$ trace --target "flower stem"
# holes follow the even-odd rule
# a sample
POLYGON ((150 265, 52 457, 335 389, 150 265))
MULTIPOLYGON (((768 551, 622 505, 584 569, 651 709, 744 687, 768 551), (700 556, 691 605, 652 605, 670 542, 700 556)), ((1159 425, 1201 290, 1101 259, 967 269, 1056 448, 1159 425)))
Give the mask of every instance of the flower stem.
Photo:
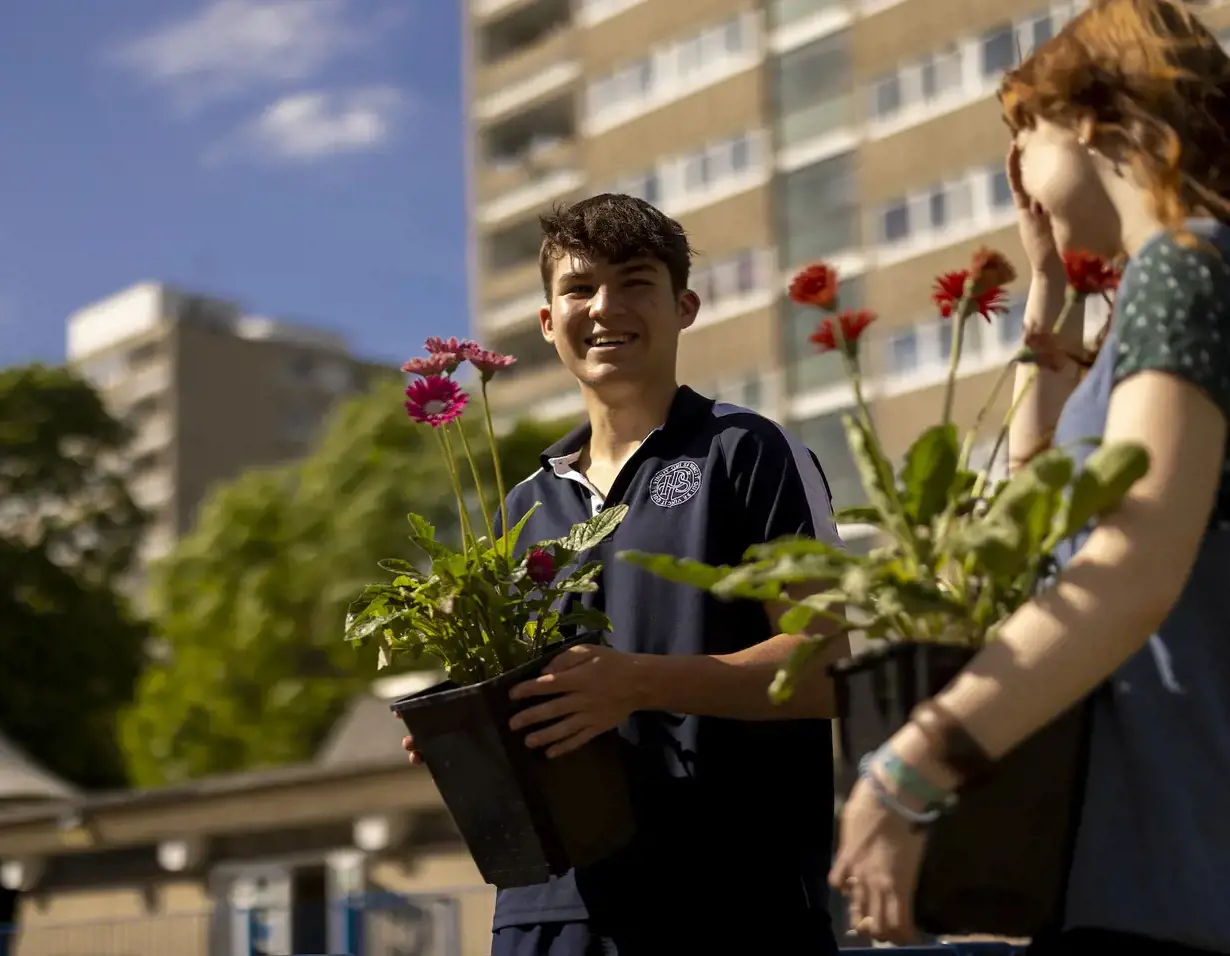
POLYGON ((967 467, 974 443, 990 411, 994 406, 1002 389, 1009 379, 1016 372, 1016 358, 1006 364, 993 384, 986 401, 977 416, 974 424, 967 434, 961 450, 958 466, 959 470, 963 470, 967 467))
POLYGON ((490 542, 493 548, 496 540, 494 529, 484 495, 480 474, 466 435, 464 426, 459 419, 455 424, 460 436, 462 446, 470 467, 479 501, 480 508, 490 542))
MULTIPOLYGON (((999 430, 986 467, 979 475, 972 493, 976 499, 986 487, 992 466, 1009 432, 1011 424, 1023 400, 1032 388, 1038 376, 1038 364, 1030 368, 1028 377, 1014 398, 999 430)), ((1063 308, 1052 328, 1052 334, 1058 334, 1072 313, 1076 304, 1083 301, 1083 296, 1069 286, 1063 308)))
POLYGON ((468 559, 470 551, 470 542, 472 535, 469 518, 451 444, 446 431, 442 427, 435 430, 440 441, 447 466, 457 505, 462 534, 463 552, 468 559))
POLYGON ((501 523, 501 535, 508 535, 509 528, 504 480, 498 450, 498 444, 494 430, 487 394, 487 380, 483 379, 481 386, 487 435, 491 452, 498 494, 501 523))
POLYGON ((953 327, 947 379, 945 388, 942 425, 951 423, 955 394, 956 378, 963 345, 965 326, 972 313, 973 299, 968 288, 955 307, 953 314, 953 327))

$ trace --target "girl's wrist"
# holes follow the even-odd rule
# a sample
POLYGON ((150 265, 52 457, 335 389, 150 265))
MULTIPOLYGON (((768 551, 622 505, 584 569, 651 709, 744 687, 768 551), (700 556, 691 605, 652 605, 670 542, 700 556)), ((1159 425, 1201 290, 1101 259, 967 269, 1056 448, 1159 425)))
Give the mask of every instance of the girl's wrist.
POLYGON ((926 735, 913 723, 908 723, 881 749, 892 754, 903 765, 909 768, 909 774, 920 779, 925 786, 944 793, 954 792, 962 781, 948 768, 944 765, 932 751, 932 744, 926 735))

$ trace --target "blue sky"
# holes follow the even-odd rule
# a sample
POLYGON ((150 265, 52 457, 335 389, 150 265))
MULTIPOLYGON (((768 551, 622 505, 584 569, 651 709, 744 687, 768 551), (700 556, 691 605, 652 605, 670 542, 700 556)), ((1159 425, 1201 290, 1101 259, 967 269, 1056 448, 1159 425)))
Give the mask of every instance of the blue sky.
POLYGON ((459 15, 454 0, 19 0, 0 5, 0 247, 0 366, 35 359, 62 361, 65 317, 76 308, 142 279, 157 279, 237 299, 252 312, 304 321, 343 331, 360 354, 397 361, 417 351, 426 334, 459 334, 466 326, 459 15))

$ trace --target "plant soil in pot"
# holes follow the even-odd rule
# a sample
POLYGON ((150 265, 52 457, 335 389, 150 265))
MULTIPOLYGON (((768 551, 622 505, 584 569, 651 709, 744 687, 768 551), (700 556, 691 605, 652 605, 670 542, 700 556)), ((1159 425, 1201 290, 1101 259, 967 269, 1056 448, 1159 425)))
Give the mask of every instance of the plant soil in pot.
POLYGON ((445 682, 391 704, 408 728, 484 880, 500 888, 538 884, 555 875, 599 861, 625 845, 635 832, 622 753, 622 741, 614 730, 602 735, 580 748, 553 760, 524 744, 525 731, 510 731, 508 721, 526 703, 509 700, 510 687, 537 675, 551 658, 573 644, 599 641, 599 635, 584 635, 548 648, 540 658, 493 678, 466 687, 445 682))
POLYGON ((405 391, 409 418, 434 430, 458 511, 455 526, 438 538, 434 525, 419 514, 408 514, 410 538, 422 553, 418 563, 394 557, 378 563, 390 577, 365 587, 348 608, 344 638, 357 646, 376 644, 379 667, 400 659, 436 658, 447 674, 444 683, 396 702, 392 707, 408 728, 485 880, 501 888, 537 884, 574 867, 594 863, 628 842, 633 826, 620 737, 610 732, 554 760, 526 746, 524 733, 510 730, 509 720, 523 704, 509 698, 512 686, 537 676, 552 657, 578 642, 597 642, 611 629, 608 616, 577 598, 597 590, 602 564, 586 557, 616 529, 628 510, 625 504, 607 508, 558 537, 518 550, 518 540, 535 509, 510 519, 487 388, 490 378, 516 361, 467 341, 432 338, 427 341, 428 356, 409 360, 402 369, 416 377, 405 391), (472 426, 469 397, 452 376, 467 363, 477 374, 484 401, 482 426, 472 426), (495 475, 496 495, 486 493, 482 474, 495 475), (472 450, 485 433, 488 445, 485 459, 472 450))
MULTIPOLYGON (((998 762, 990 777, 963 790, 955 807, 932 825, 914 902, 917 925, 933 935, 989 934, 1029 938, 1048 928, 1061 913, 1084 781, 1087 728, 1083 706, 1052 722, 998 762)), ((914 706, 938 694, 972 658, 977 648, 957 645, 903 642, 887 644, 832 667, 838 706, 842 769, 850 782, 857 778, 859 759, 875 750, 906 723, 914 706)))

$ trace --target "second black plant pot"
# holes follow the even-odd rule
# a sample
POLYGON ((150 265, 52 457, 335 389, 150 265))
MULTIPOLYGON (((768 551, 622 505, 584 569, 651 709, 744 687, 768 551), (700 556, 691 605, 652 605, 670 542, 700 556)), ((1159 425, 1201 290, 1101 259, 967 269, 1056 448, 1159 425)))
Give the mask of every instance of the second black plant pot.
MULTIPOLYGON (((1029 938, 1053 926, 1061 914, 1084 783, 1088 732, 1086 708, 1079 705, 1041 730, 999 761, 989 777, 964 789, 954 810, 937 820, 929 837, 914 904, 918 928, 933 935, 986 934, 1029 938)), ((843 775, 853 783, 859 760, 895 734, 906 723, 915 705, 940 693, 973 657, 975 649, 964 646, 901 642, 884 645, 830 667, 836 690, 843 775)))
POLYGON ((485 882, 500 888, 534 885, 574 868, 596 863, 624 846, 635 832, 621 739, 613 730, 566 755, 552 759, 523 742, 527 731, 512 732, 508 722, 519 709, 543 701, 515 702, 508 697, 511 686, 537 676, 552 658, 574 644, 599 642, 600 635, 582 635, 549 647, 538 659, 489 680, 463 687, 447 681, 392 703, 391 707, 409 730, 485 882))

